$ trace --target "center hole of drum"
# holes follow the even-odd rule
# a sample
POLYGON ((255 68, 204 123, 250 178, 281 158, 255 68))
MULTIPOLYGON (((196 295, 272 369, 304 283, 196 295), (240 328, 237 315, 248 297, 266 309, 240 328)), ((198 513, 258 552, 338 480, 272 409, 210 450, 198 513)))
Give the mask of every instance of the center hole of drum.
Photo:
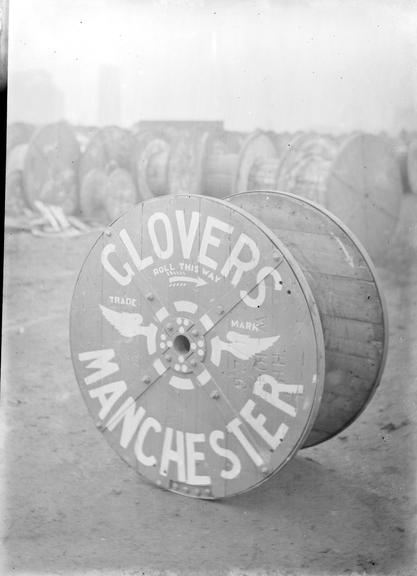
POLYGON ((190 342, 187 336, 183 335, 177 335, 174 340, 173 343, 174 348, 177 352, 181 354, 188 353, 190 349, 190 342))

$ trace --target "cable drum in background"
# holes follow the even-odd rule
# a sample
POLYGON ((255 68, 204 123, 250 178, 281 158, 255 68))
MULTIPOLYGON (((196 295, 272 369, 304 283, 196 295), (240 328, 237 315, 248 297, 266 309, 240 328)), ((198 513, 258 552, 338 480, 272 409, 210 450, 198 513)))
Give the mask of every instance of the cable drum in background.
POLYGON ((87 145, 82 156, 80 164, 79 177, 81 185, 85 176, 91 170, 95 168, 103 169, 107 171, 113 166, 130 171, 131 165, 131 155, 134 142, 133 136, 128 130, 115 126, 107 126, 96 131, 87 145))
POLYGON ((78 183, 78 169, 80 157, 80 149, 72 128, 67 122, 60 122, 44 126, 36 131, 32 136, 28 144, 24 160, 23 175, 23 187, 26 200, 31 208, 35 209, 36 201, 61 207, 67 215, 77 211, 79 206, 78 183))

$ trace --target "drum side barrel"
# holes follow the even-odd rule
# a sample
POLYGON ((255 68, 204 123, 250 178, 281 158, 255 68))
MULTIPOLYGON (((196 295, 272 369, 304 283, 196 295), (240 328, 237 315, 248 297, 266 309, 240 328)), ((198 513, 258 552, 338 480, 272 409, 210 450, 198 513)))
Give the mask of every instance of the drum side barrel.
POLYGON ((323 397, 317 418, 305 446, 310 446, 328 439, 341 431, 354 421, 368 403, 380 381, 385 361, 388 335, 386 322, 387 318, 383 299, 373 266, 364 249, 344 225, 324 209, 301 198, 285 193, 258 191, 231 196, 228 200, 257 217, 275 233, 288 247, 302 269, 311 287, 319 308, 325 340, 326 373, 323 397))

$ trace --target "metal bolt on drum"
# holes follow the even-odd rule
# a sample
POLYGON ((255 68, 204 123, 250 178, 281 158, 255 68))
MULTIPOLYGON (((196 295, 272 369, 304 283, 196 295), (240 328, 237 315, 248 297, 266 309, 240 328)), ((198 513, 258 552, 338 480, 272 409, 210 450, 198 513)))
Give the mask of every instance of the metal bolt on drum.
MULTIPOLYGON (((328 394, 325 388, 336 381, 336 393, 340 392, 337 353, 327 362, 328 346, 322 333, 327 320, 335 325, 333 346, 343 346, 341 318, 330 318, 332 307, 323 308, 316 291, 320 285, 310 269, 297 259, 282 240, 279 229, 274 229, 254 212, 242 208, 243 194, 227 201, 195 195, 172 195, 148 200, 132 208, 109 227, 111 235, 102 234, 86 258, 76 284, 71 309, 71 345, 73 364, 82 394, 97 427, 119 455, 139 473, 159 487, 187 496, 207 499, 222 498, 251 490, 282 468, 302 446, 326 439, 361 410, 356 404, 340 425, 327 424, 328 412, 321 407, 328 394)), ((370 327, 358 321, 348 335, 363 334, 370 340, 370 327)), ((349 396, 360 384, 351 379, 351 387, 342 392, 342 405, 349 403, 349 396)), ((347 242, 344 246, 355 267, 359 257, 347 242)), ((342 248, 332 255, 345 266, 347 257, 342 248)), ((377 381, 377 375, 358 404, 363 404, 377 381)), ((335 281, 335 301, 346 296, 335 281)), ((341 369, 350 368, 348 359, 340 357, 341 369)), ((384 358, 375 352, 372 358, 377 365, 384 358)), ((359 275, 367 272, 362 260, 359 275)), ((372 316, 368 321, 378 324, 379 318, 372 316)), ((379 299, 375 289, 370 296, 379 299)), ((370 375, 359 373, 359 380, 370 375)), ((385 347, 383 336, 379 351, 385 347)))

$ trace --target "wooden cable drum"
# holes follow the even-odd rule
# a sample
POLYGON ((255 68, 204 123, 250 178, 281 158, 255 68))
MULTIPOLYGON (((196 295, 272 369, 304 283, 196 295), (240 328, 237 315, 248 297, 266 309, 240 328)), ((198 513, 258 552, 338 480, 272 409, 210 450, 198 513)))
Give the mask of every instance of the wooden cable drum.
POLYGON ((79 174, 81 183, 90 170, 97 168, 107 170, 109 165, 130 171, 131 167, 131 155, 134 143, 133 135, 127 130, 117 126, 107 126, 96 131, 87 146, 81 158, 79 174))
POLYGON ((120 168, 116 167, 112 170, 108 171, 98 168, 92 169, 84 178, 82 182, 81 195, 81 215, 90 221, 106 223, 112 222, 127 210, 131 206, 137 202, 137 193, 135 184, 130 173, 120 168))
POLYGON ((407 153, 407 172, 409 187, 409 189, 412 193, 417 194, 417 138, 410 142, 407 153))
MULTIPOLYGON (((274 190, 278 189, 278 181, 280 174, 282 180, 282 166, 291 167, 295 166, 299 167, 300 162, 307 151, 310 153, 313 142, 317 142, 318 138, 308 133, 297 132, 294 136, 286 132, 282 135, 278 135, 271 133, 267 133, 268 137, 272 140, 275 146, 275 150, 271 151, 270 156, 259 156, 250 169, 249 176, 236 192, 255 189, 274 190)), ((288 183, 284 187, 286 190, 289 186, 288 183)))
POLYGON ((285 245, 255 217, 228 202, 200 195, 168 195, 147 200, 129 210, 102 234, 86 258, 78 279, 71 305, 71 354, 82 396, 99 431, 124 461, 155 485, 182 495, 207 499, 222 498, 246 491, 264 482, 288 462, 307 437, 319 409, 324 379, 324 340, 317 306, 303 272, 285 245))
POLYGON ((169 193, 174 194, 184 193, 189 194, 201 194, 202 187, 203 165, 209 136, 209 132, 203 132, 199 129, 194 127, 188 130, 182 130, 178 133, 174 143, 172 144, 169 157, 168 172, 168 181, 169 193))
POLYGON ((237 165, 238 155, 244 141, 244 137, 239 133, 227 131, 216 131, 209 134, 206 146, 205 158, 203 164, 202 193, 206 195, 221 198, 230 194, 233 178, 237 165))
POLYGON ((207 195, 221 198, 233 193, 247 189, 251 170, 258 160, 263 157, 272 158, 276 155, 276 149, 268 134, 258 131, 247 136, 243 141, 239 134, 231 143, 226 141, 222 150, 223 141, 215 133, 207 146, 207 153, 203 173, 203 193, 207 195))
POLYGON ((277 174, 276 189, 292 192, 311 200, 316 201, 324 205, 326 201, 326 179, 329 165, 332 161, 337 152, 338 146, 337 142, 332 138, 328 138, 321 136, 317 138, 308 134, 299 134, 292 139, 286 151, 281 159, 280 166, 277 174))
POLYGON ((246 186, 242 186, 241 191, 257 189, 272 190, 277 190, 277 181, 282 159, 289 151, 295 138, 298 138, 299 134, 293 135, 287 132, 279 134, 270 131, 265 134, 273 141, 275 148, 274 154, 269 157, 258 157, 253 164, 250 170, 246 186))
POLYGON ((98 130, 98 128, 90 126, 79 126, 74 126, 74 132, 80 147, 81 154, 85 154, 84 153, 93 137, 98 130))
POLYGON ((323 208, 293 194, 255 191, 231 196, 227 201, 200 195, 167 195, 142 202, 125 213, 100 236, 85 260, 74 291, 71 308, 71 352, 75 373, 85 402, 97 428, 122 459, 156 486, 183 495, 206 499, 223 498, 253 489, 281 469, 302 448, 327 440, 351 424, 368 403, 380 381, 385 361, 388 335, 384 302, 370 258, 346 226, 323 208))
POLYGON ((140 121, 133 128, 136 142, 133 154, 133 168, 141 199, 145 199, 165 194, 187 193, 192 194, 200 194, 202 187, 202 169, 205 155, 208 136, 208 132, 218 131, 223 127, 223 122, 211 121, 140 121))
POLYGON ((384 301, 374 267, 364 248, 351 232, 339 219, 317 204, 287 193, 262 191, 253 191, 229 197, 229 202, 247 211, 267 225, 288 248, 301 268, 311 288, 320 313, 325 345, 325 376, 323 397, 316 420, 304 446, 311 446, 328 439, 343 430, 355 420, 370 400, 380 381, 385 363, 388 341, 387 316, 384 301))
POLYGON ((168 177, 168 166, 171 149, 172 137, 164 130, 157 130, 149 129, 138 133, 135 137, 131 160, 132 164, 132 169, 138 190, 139 198, 143 200, 168 193, 169 186, 168 177))
POLYGON ((401 177, 397 159, 392 146, 386 138, 358 133, 339 143, 337 139, 321 137, 319 145, 307 149, 304 144, 294 146, 295 152, 283 158, 278 178, 277 188, 300 195, 323 205, 341 219, 356 235, 376 262, 380 261, 386 251, 397 223, 402 193, 401 177))
POLYGON ((106 193, 107 179, 108 176, 105 170, 101 168, 93 168, 85 175, 81 182, 80 199, 80 215, 87 220, 94 222, 108 222, 108 216, 105 207, 104 198, 106 193))
POLYGON ((111 222, 118 218, 130 208, 134 204, 138 201, 136 187, 131 173, 121 168, 117 168, 108 175, 107 187, 104 201, 106 212, 108 216, 108 220, 111 222))
POLYGON ((25 197, 30 207, 35 208, 37 201, 60 206, 68 214, 75 212, 79 207, 78 186, 78 169, 80 157, 80 149, 72 128, 64 121, 44 126, 35 132, 31 138, 25 155, 23 171, 23 184, 25 197))

